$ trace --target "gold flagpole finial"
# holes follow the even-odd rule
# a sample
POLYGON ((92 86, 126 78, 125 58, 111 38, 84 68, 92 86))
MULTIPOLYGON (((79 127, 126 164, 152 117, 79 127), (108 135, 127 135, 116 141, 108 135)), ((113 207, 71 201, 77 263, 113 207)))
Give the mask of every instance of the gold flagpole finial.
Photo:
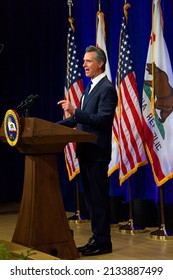
POLYGON ((127 4, 127 0, 125 0, 124 5, 124 9, 123 7, 124 11, 124 15, 126 19, 126 22, 128 22, 128 12, 127 11, 131 6, 128 2, 127 4))

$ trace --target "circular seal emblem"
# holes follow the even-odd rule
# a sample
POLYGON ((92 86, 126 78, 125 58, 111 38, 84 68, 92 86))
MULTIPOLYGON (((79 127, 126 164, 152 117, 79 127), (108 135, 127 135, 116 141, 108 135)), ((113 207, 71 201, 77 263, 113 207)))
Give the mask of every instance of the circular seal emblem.
POLYGON ((19 138, 20 132, 20 120, 18 115, 16 111, 14 110, 8 110, 5 115, 4 120, 4 129, 7 142, 12 146, 15 146, 17 143, 19 138))

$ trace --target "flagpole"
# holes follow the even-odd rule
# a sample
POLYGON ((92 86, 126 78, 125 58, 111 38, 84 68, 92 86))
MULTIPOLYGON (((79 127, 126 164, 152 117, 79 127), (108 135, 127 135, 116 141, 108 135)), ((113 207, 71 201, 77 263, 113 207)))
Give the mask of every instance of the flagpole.
POLYGON ((80 205, 80 197, 79 192, 80 192, 79 190, 78 175, 76 175, 76 211, 74 215, 69 217, 68 218, 69 223, 76 223, 89 222, 89 220, 87 219, 83 219, 81 218, 80 205))
POLYGON ((131 176, 129 179, 129 219, 128 223, 119 227, 119 231, 122 233, 129 233, 133 235, 137 233, 141 233, 145 231, 145 227, 144 229, 140 229, 140 228, 134 225, 133 218, 133 204, 132 191, 132 187, 131 176))
POLYGON ((160 192, 160 204, 161 220, 161 224, 159 229, 150 233, 150 238, 152 239, 167 240, 171 240, 173 239, 173 235, 169 233, 168 235, 165 224, 165 219, 164 202, 164 186, 160 186, 159 188, 160 192))
MULTIPOLYGON (((78 180, 76 177, 76 190, 77 200, 76 198, 77 202, 77 209, 75 213, 75 215, 72 215, 74 216, 68 218, 69 222, 74 221, 72 222, 79 221, 80 219, 80 214, 79 199, 79 191, 78 184, 78 180)), ((69 8, 69 18, 72 18, 72 11, 73 1, 71 0, 67 0, 67 4, 69 8)), ((77 178, 77 175, 76 176, 77 178)))
MULTIPOLYGON (((128 180, 129 184, 129 219, 128 223, 124 225, 120 225, 119 230, 122 233, 129 233, 133 235, 133 234, 141 232, 144 232, 145 229, 141 229, 133 224, 133 207, 132 188, 132 183, 131 176, 128 180)), ((118 68, 118 89, 119 91, 118 95, 120 96, 120 90, 121 92, 120 85, 121 68, 120 59, 120 54, 122 35, 123 37, 122 32, 121 33, 120 31, 119 49, 118 68)), ((124 13, 124 17, 127 25, 128 19, 128 13, 127 11, 130 6, 130 4, 125 0, 124 3, 124 9, 123 7, 124 13)), ((118 110, 119 118, 120 118, 122 113, 121 110, 120 102, 119 102, 118 106, 118 110)), ((122 29, 120 30, 122 31, 122 29)), ((118 99, 120 100, 120 98, 118 99)))
MULTIPOLYGON (((164 193, 163 186, 162 186, 159 188, 160 192, 160 202, 161 220, 161 224, 159 229, 150 233, 150 237, 153 239, 162 239, 160 240, 166 239, 170 239, 170 238, 167 233, 165 226, 165 219, 164 202, 164 193)), ((154 40, 151 41, 153 41, 152 46, 152 76, 154 77, 154 62, 153 64, 154 58, 154 40)), ((153 11, 152 14, 152 36, 154 36, 154 31, 155 25, 154 27, 153 11)), ((152 81, 152 97, 154 100, 154 91, 155 93, 154 86, 154 79, 152 81)), ((154 1, 152 1, 152 12, 154 9, 154 1)), ((154 106, 152 101, 152 107, 153 111, 152 111, 154 115, 154 110, 153 108, 154 106)))
MULTIPOLYGON (((74 215, 69 217, 68 218, 69 223, 73 222, 77 223, 80 222, 89 221, 87 220, 83 220, 81 219, 80 210, 80 204, 79 189, 78 176, 77 174, 75 179, 76 181, 76 210, 74 215)), ((71 23, 73 22, 72 16, 72 11, 73 1, 71 0, 67 0, 67 4, 69 8, 69 19, 71 19, 72 20, 71 23)), ((69 85, 69 80, 68 83, 69 85)))
MULTIPOLYGON (((159 229, 150 233, 150 238, 155 239, 164 240, 168 240, 173 239, 173 235, 167 232, 165 225, 165 220, 164 201, 164 185, 163 185, 159 187, 160 195, 160 225, 159 229)), ((155 22, 154 9, 156 8, 153 0, 152 3, 152 32, 151 36, 152 44, 152 77, 155 77, 155 45, 156 41, 154 39, 155 33, 155 22)), ((152 114, 155 115, 155 109, 154 105, 155 99, 155 81, 156 80, 152 79, 152 93, 151 98, 152 114)), ((161 4, 161 0, 157 3, 159 4, 160 14, 160 19, 162 28, 163 30, 163 22, 161 4)))
POLYGON ((163 186, 162 186, 159 188, 160 192, 160 202, 161 218, 161 227, 157 230, 150 233, 151 238, 155 238, 155 236, 159 236, 159 239, 165 239, 162 237, 164 237, 168 236, 165 226, 165 222, 164 207, 164 195, 163 186))

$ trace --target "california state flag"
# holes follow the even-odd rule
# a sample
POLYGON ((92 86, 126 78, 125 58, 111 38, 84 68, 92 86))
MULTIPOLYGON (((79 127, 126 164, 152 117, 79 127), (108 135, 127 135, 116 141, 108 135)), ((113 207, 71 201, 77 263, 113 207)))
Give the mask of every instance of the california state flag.
POLYGON ((153 0, 153 9, 152 28, 148 51, 144 80, 142 107, 143 118, 144 134, 147 152, 151 164, 154 177, 156 184, 160 186, 173 177, 173 74, 169 55, 163 34, 163 23, 160 2, 159 0, 153 0))

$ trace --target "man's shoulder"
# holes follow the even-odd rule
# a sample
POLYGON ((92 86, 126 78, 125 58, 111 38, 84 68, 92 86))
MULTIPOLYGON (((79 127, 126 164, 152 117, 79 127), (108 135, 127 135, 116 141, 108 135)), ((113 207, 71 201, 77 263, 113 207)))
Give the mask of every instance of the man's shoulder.
POLYGON ((99 84, 100 83, 114 87, 113 83, 109 80, 107 76, 105 76, 100 80, 99 84))
POLYGON ((108 76, 106 76, 101 79, 103 80, 100 80, 99 85, 101 88, 105 90, 106 89, 110 90, 110 89, 114 91, 116 91, 114 84, 106 77, 108 76))

